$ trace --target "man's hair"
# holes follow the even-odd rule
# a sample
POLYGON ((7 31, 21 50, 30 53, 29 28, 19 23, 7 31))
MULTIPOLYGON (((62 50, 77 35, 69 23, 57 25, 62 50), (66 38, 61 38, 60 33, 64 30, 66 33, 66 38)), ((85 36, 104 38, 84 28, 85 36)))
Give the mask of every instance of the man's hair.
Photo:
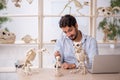
POLYGON ((69 27, 74 26, 75 28, 75 25, 77 22, 74 16, 73 16, 69 14, 62 16, 59 22, 59 26, 60 28, 68 26, 69 27))

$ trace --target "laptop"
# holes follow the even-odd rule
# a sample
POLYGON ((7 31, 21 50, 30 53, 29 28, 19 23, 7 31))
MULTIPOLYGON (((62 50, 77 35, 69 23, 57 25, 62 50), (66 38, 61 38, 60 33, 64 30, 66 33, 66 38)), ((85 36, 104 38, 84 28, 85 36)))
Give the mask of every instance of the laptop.
POLYGON ((95 55, 93 61, 92 68, 88 70, 90 73, 120 73, 120 55, 95 55))

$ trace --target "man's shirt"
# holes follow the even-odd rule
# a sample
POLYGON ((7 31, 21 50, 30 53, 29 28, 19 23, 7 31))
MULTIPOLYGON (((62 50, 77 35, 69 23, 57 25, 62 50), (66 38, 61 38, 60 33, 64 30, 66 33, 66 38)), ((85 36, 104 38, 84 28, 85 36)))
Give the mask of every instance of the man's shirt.
MULTIPOLYGON (((55 46, 54 51, 59 51, 61 55, 61 60, 62 64, 64 62, 77 64, 76 65, 78 68, 78 62, 75 56, 75 51, 73 45, 73 41, 70 39, 64 34, 62 34, 59 38, 59 40, 58 38, 55 46)), ((84 35, 82 32, 82 37, 81 44, 82 42, 82 47, 85 51, 88 56, 89 60, 88 68, 91 68, 92 62, 92 58, 93 60, 94 55, 98 54, 98 50, 97 41, 96 42, 95 38, 93 38, 87 35, 84 35)))

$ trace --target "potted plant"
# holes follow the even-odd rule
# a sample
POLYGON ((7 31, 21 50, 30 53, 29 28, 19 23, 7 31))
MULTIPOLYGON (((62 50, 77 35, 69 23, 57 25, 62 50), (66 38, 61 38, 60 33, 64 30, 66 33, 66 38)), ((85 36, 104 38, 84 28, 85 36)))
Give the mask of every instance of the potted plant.
MULTIPOLYGON (((10 20, 8 17, 3 17, 5 16, 1 17, 0 15, 0 44, 11 44, 15 42, 16 36, 14 33, 10 32, 9 31, 7 28, 1 29, 3 27, 2 24, 10 20)), ((0 0, 0 11, 6 8, 6 0, 0 0)))
MULTIPOLYGON (((119 15, 120 13, 120 0, 111 0, 111 3, 109 9, 107 6, 106 11, 107 9, 106 13, 107 11, 107 16, 105 16, 103 20, 99 23, 98 28, 99 29, 101 29, 103 31, 104 35, 103 40, 104 42, 108 42, 110 40, 114 40, 116 42, 118 37, 120 37, 120 18, 117 16, 113 16, 115 15, 119 15)), ((105 12, 105 10, 102 11, 105 12)))
MULTIPOLYGON (((9 19, 8 17, 0 17, 0 28, 2 28, 2 24, 10 20, 9 19)), ((0 11, 6 8, 6 0, 0 0, 0 11)), ((6 27, 6 29, 7 29, 7 28, 6 27)))

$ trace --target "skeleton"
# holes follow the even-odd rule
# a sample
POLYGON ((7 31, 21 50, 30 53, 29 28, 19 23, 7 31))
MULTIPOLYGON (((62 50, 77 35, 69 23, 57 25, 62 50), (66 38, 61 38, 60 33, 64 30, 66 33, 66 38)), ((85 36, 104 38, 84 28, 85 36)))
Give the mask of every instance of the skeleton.
POLYGON ((99 7, 97 10, 96 14, 97 16, 101 14, 101 15, 105 16, 109 16, 113 15, 114 10, 120 10, 120 7, 112 7, 114 8, 110 7, 99 7))
POLYGON ((30 5, 33 1, 34 0, 27 0, 27 1, 30 5))
POLYGON ((56 43, 56 41, 58 40, 55 39, 51 40, 51 43, 56 43))
MULTIPOLYGON (((20 3, 21 3, 22 0, 10 0, 14 3, 16 4, 14 4, 15 6, 16 7, 21 7, 20 3)), ((33 1, 34 0, 27 0, 27 1, 30 5, 33 1)))
POLYGON ((86 74, 87 73, 87 69, 85 63, 85 62, 89 63, 88 57, 83 48, 82 49, 82 44, 79 42, 74 42, 75 54, 76 57, 78 62, 79 62, 78 69, 72 73, 75 73, 79 71, 82 73, 80 74, 86 74))
MULTIPOLYGON (((105 42, 109 42, 109 40, 108 35, 113 33, 113 32, 109 27, 107 24, 104 26, 103 32, 104 34, 103 41, 105 42)), ((117 36, 118 35, 114 36, 113 40, 115 41, 113 42, 117 42, 117 36)), ((117 30, 117 28, 114 29, 117 30)))
POLYGON ((22 6, 18 3, 21 3, 22 0, 12 0, 12 2, 16 3, 14 4, 16 7, 20 7, 22 6))
POLYGON ((37 43, 37 39, 33 39, 30 35, 26 35, 23 37, 22 37, 21 41, 22 39, 25 43, 29 43, 33 41, 36 43, 37 43))
POLYGON ((19 60, 15 63, 16 71, 18 68, 22 68, 22 70, 26 73, 24 74, 30 75, 31 73, 31 68, 29 68, 33 65, 32 64, 31 62, 35 59, 36 55, 36 52, 38 52, 42 53, 47 52, 48 53, 47 49, 45 48, 43 48, 39 50, 34 49, 30 49, 27 53, 25 59, 26 60, 19 60))
POLYGON ((116 6, 117 7, 113 7, 112 10, 112 11, 117 10, 119 10, 120 12, 120 7, 116 6))
POLYGON ((62 74, 59 69, 61 66, 61 57, 60 56, 56 56, 56 62, 55 66, 56 70, 55 76, 58 77, 62 76, 62 74))
POLYGON ((68 2, 64 7, 62 11, 60 12, 60 16, 62 14, 67 7, 69 7, 70 11, 69 9, 69 13, 71 13, 71 6, 69 6, 71 2, 72 4, 72 1, 75 5, 77 9, 76 11, 81 15, 84 15, 78 11, 83 8, 84 5, 85 5, 88 6, 89 6, 89 2, 84 2, 84 4, 83 6, 78 0, 68 0, 68 2))
POLYGON ((103 31, 104 35, 103 40, 104 42, 108 42, 109 41, 108 37, 109 33, 110 35, 111 33, 110 29, 108 25, 105 25, 103 31))
POLYGON ((33 61, 35 59, 36 55, 35 49, 30 49, 30 51, 28 51, 26 56, 25 61, 22 67, 22 69, 23 69, 25 73, 30 74, 31 68, 30 70, 30 66, 32 66, 31 61, 33 61))
POLYGON ((7 6, 7 1, 5 0, 0 0, 0 4, 4 5, 3 6, 4 8, 6 4, 7 6))
MULTIPOLYGON (((115 16, 114 15, 116 14, 116 11, 120 11, 120 7, 116 7, 118 6, 111 8, 113 7, 99 7, 97 10, 96 15, 99 16, 97 15, 102 15, 108 18, 107 20, 107 24, 104 25, 102 30, 104 34, 103 41, 104 42, 109 42, 109 35, 114 34, 113 31, 115 32, 116 30, 116 33, 118 29, 117 28, 117 27, 110 28, 109 25, 114 25, 113 24, 114 22, 114 17, 115 17, 116 17, 117 20, 117 17, 115 16), (109 16, 113 16, 113 17, 109 17, 109 16), (111 24, 112 20, 113 22, 112 24, 111 24)), ((114 35, 113 39, 115 43, 116 41, 117 43, 117 35, 114 35)))
POLYGON ((16 36, 14 33, 4 30, 0 30, 0 43, 3 44, 13 44, 15 42, 16 36))

